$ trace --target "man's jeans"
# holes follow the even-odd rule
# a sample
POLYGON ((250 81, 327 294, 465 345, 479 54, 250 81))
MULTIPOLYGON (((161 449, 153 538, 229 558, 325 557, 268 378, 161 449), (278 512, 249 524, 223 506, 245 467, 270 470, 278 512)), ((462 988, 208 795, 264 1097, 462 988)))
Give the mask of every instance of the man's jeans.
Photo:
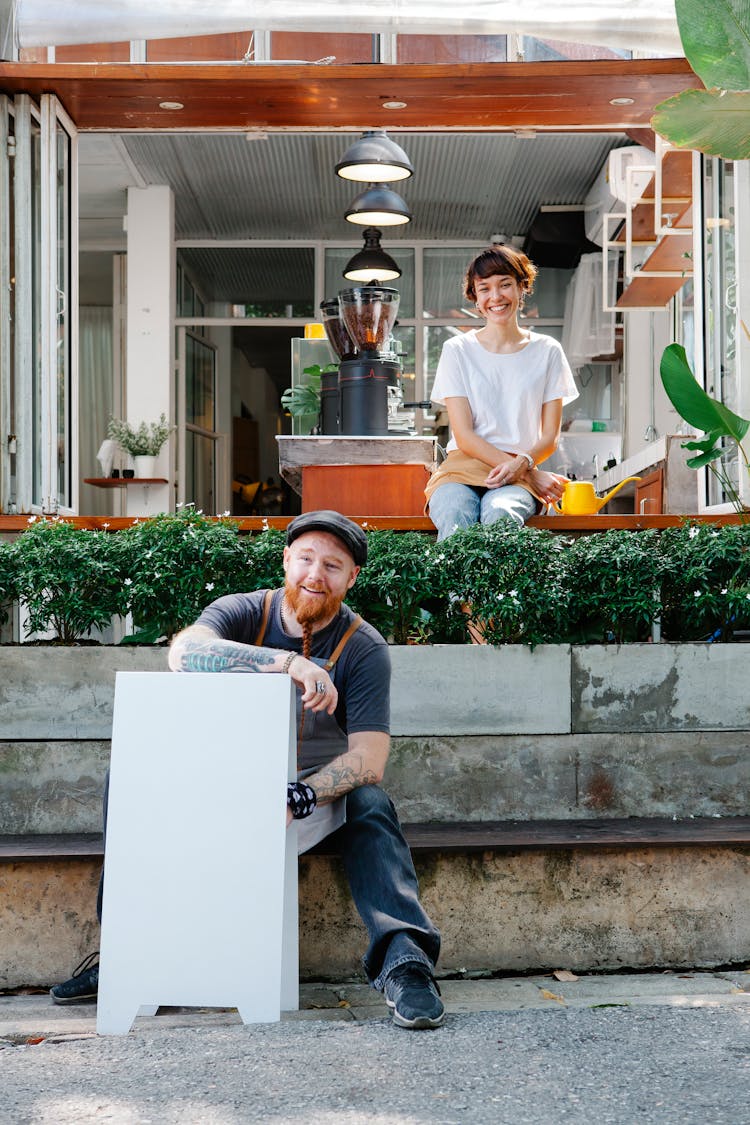
POLYGON ((368 932, 370 944, 363 961, 366 973, 373 987, 382 990, 386 976, 397 966, 408 961, 420 961, 432 972, 440 950, 440 935, 420 904, 417 879, 409 849, 403 837, 393 804, 383 790, 374 784, 355 788, 347 796, 347 822, 327 840, 340 853, 355 904, 368 932))
POLYGON ((502 520, 511 520, 521 526, 538 511, 538 501, 526 489, 518 485, 508 485, 493 489, 486 489, 448 481, 435 489, 429 501, 429 515, 438 530, 437 540, 443 540, 457 530, 471 526, 479 522, 486 525, 502 520))

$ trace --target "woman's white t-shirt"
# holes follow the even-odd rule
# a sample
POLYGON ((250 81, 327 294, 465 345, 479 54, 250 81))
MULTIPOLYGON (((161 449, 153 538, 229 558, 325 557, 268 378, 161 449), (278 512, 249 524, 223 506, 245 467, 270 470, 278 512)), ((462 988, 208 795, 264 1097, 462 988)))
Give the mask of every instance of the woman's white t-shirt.
MULTIPOLYGON (((496 448, 508 452, 528 451, 540 437, 542 405, 546 402, 561 398, 565 404, 579 397, 572 373, 559 342, 546 335, 531 333, 529 341, 520 351, 509 354, 494 354, 485 349, 477 337, 477 329, 453 337, 443 345, 431 397, 433 402, 444 403, 446 398, 463 397, 468 400, 472 414, 474 432, 496 448)), ((459 448, 452 435, 447 447, 448 451, 459 448)))

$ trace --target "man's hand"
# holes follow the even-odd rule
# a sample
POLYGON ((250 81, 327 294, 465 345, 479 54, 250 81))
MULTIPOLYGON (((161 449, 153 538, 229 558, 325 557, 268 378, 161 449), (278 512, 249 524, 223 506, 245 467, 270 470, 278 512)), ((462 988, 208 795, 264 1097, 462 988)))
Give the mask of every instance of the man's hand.
POLYGON ((338 693, 328 673, 323 669, 298 653, 288 667, 288 673, 303 693, 301 697, 303 707, 314 712, 323 711, 332 715, 338 703, 338 693))

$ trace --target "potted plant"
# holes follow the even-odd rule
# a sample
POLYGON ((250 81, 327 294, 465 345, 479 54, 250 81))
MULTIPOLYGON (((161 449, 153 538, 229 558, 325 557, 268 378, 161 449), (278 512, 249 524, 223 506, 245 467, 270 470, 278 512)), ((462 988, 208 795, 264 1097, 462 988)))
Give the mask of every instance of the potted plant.
POLYGON ((108 437, 113 440, 127 453, 134 458, 135 466, 135 477, 140 478, 152 478, 155 472, 155 460, 174 427, 168 424, 165 414, 163 412, 158 421, 149 423, 142 422, 136 427, 120 419, 110 418, 108 426, 108 437))

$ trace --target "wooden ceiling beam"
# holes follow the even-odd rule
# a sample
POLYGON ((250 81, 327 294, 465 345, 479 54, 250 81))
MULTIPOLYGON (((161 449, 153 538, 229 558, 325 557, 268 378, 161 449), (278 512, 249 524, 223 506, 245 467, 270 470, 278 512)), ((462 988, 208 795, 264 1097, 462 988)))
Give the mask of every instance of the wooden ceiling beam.
POLYGON ((0 91, 5 93, 56 94, 80 131, 306 129, 434 129, 477 130, 538 129, 631 130, 647 128, 655 105, 668 96, 701 84, 683 58, 648 60, 608 60, 470 65, 363 65, 353 66, 206 64, 0 64, 0 91), (405 102, 405 108, 393 111, 382 107, 388 100, 405 102), (161 109, 161 102, 180 102, 182 110, 161 109), (616 99, 629 99, 631 103, 611 105, 616 99))

